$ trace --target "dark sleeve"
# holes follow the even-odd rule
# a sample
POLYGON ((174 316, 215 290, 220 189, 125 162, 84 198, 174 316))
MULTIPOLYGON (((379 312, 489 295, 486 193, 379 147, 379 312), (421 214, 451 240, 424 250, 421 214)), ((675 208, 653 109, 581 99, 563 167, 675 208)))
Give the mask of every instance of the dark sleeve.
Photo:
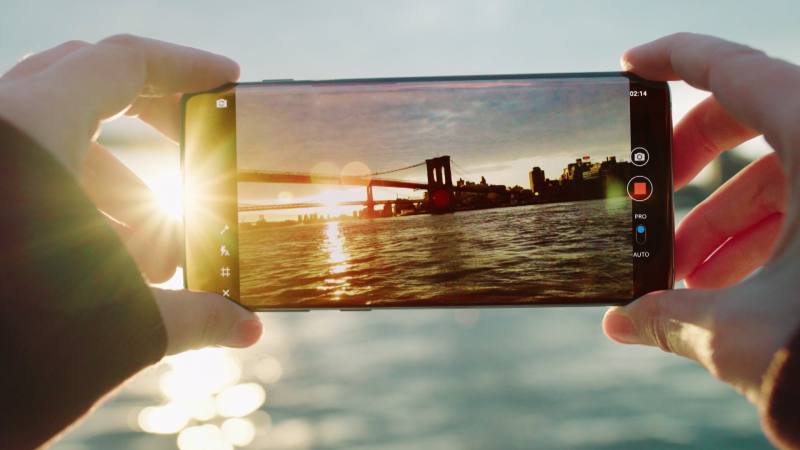
POLYGON ((35 449, 82 416, 102 397, 141 369, 160 360, 166 350, 166 335, 157 305, 137 268, 113 230, 83 192, 70 173, 47 152, 15 128, 0 122, 0 302, 0 449, 35 449))
POLYGON ((798 329, 787 346, 777 352, 765 377, 762 387, 761 403, 759 407, 762 420, 762 425, 767 435, 779 448, 790 449, 800 449, 800 329, 798 329))

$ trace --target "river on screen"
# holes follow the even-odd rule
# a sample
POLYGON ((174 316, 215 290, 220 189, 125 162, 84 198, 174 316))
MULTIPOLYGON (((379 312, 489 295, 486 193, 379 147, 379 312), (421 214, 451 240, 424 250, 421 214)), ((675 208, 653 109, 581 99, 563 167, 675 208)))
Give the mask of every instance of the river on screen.
POLYGON ((240 237, 241 290, 244 304, 252 305, 298 307, 310 304, 321 304, 327 307, 423 305, 427 302, 448 305, 466 301, 484 304, 528 302, 532 299, 571 298, 597 302, 630 299, 632 294, 631 207, 628 198, 502 208, 446 214, 335 222, 244 231, 240 237))

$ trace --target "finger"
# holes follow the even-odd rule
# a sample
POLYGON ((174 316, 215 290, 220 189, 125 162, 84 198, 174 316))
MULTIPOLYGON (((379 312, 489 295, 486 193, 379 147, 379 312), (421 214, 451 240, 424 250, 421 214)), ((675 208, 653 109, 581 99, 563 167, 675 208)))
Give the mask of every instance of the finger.
POLYGON ((245 348, 257 343, 263 332, 262 324, 256 314, 217 294, 184 290, 164 290, 153 288, 152 291, 160 310, 167 334, 168 344, 166 355, 170 355, 215 345, 236 348, 245 348))
POLYGON ((180 142, 180 108, 181 94, 174 94, 174 95, 158 98, 140 97, 125 114, 126 116, 137 117, 144 122, 152 126, 168 138, 175 142, 180 142))
POLYGON ((115 230, 139 269, 145 276, 148 282, 156 284, 165 282, 169 280, 174 276, 177 266, 174 260, 165 256, 134 230, 106 215, 109 222, 115 230))
POLYGON ((755 282, 745 286, 741 285, 735 290, 698 290, 686 289, 663 291, 649 294, 625 306, 610 309, 604 318, 603 327, 605 334, 618 343, 654 346, 690 359, 700 364, 714 376, 729 383, 752 401, 758 397, 763 375, 775 351, 772 347, 778 347, 788 338, 783 330, 775 326, 775 318, 752 320, 758 308, 748 309, 751 299, 765 288, 755 282), (763 352, 761 347, 766 341, 768 350, 763 352))
POLYGON ((794 150, 800 145, 800 136, 795 125, 800 121, 800 100, 796 88, 800 83, 800 68, 781 60, 770 58, 764 53, 745 46, 708 36, 681 33, 660 39, 627 51, 622 58, 624 67, 645 78, 657 80, 675 80, 682 79, 697 88, 711 91, 721 106, 736 121, 750 129, 762 132, 769 143, 780 153, 784 163, 794 177, 800 170, 800 154, 794 150))
POLYGON ((787 185, 776 154, 769 154, 750 164, 690 212, 679 224, 675 233, 675 280, 683 279, 693 272, 716 250, 726 241, 761 222, 768 217, 785 211, 787 185))
MULTIPOLYGON (((143 255, 137 262, 166 260, 173 267, 178 267, 182 258, 182 227, 179 219, 166 212, 151 189, 113 155, 98 144, 93 142, 90 146, 81 176, 81 183, 87 195, 99 209, 124 225, 132 233, 120 234, 133 255, 143 255), (154 252, 155 255, 144 257, 145 252, 154 252)), ((161 279, 155 274, 170 272, 166 269, 152 272, 155 279, 161 279)), ((147 264, 142 267, 162 267, 160 263, 155 265, 147 264)))
POLYGON ((105 39, 97 44, 74 54, 58 63, 52 72, 68 77, 65 81, 74 88, 74 96, 88 97, 94 100, 101 118, 109 117, 129 106, 138 96, 151 97, 162 97, 177 93, 196 92, 211 89, 236 80, 239 74, 238 65, 226 57, 203 51, 155 40, 126 35, 121 35, 105 39), (100 91, 109 94, 101 96, 100 91))
POLYGON ((23 83, 16 83, 14 90, 3 91, 0 96, 0 111, 14 111, 13 115, 6 114, 5 118, 30 135, 34 136, 66 166, 79 175, 89 141, 95 132, 99 121, 112 117, 128 108, 139 96, 160 97, 182 92, 196 92, 213 88, 237 80, 239 72, 238 65, 230 59, 207 52, 154 40, 123 35, 111 37, 91 46, 73 52, 23 83))
POLYGON ((768 217, 749 229, 733 237, 726 242, 693 272, 685 278, 686 287, 693 289, 716 289, 728 287, 740 281, 757 269, 765 264, 782 229, 784 215, 779 213, 768 217))
POLYGON ((606 313, 603 322, 603 330, 607 337, 618 343, 646 345, 660 348, 664 351, 683 356, 703 364, 706 357, 701 350, 709 338, 706 334, 706 330, 710 329, 710 313, 716 291, 688 290, 673 290, 649 294, 624 307, 612 308, 606 313))
POLYGON ((710 96, 690 110, 688 114, 676 125, 673 134, 673 181, 676 192, 690 181, 709 163, 723 151, 729 150, 761 134, 756 131, 743 126, 731 117, 719 104, 714 96, 710 96))
POLYGON ((75 51, 92 45, 83 41, 74 40, 65 43, 45 51, 28 56, 1 77, 0 82, 6 81, 9 82, 35 74, 47 68, 54 63, 62 58, 75 51))

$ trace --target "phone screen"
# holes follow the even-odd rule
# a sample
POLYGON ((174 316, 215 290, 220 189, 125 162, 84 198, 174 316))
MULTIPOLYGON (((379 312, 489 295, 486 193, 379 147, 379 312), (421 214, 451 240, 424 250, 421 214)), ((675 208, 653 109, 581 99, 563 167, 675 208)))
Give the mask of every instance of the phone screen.
POLYGON ((524 306, 562 304, 625 304, 646 293, 672 287, 671 127, 667 84, 649 82, 618 73, 598 74, 320 81, 285 81, 243 84, 184 98, 183 164, 185 189, 186 253, 185 278, 187 288, 217 292, 253 310, 362 309, 412 307, 524 306))

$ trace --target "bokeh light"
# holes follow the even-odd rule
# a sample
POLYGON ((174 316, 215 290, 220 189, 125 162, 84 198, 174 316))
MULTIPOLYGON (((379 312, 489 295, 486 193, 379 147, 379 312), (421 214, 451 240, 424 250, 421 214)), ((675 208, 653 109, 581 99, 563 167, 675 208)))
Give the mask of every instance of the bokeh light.
POLYGON ((256 436, 262 436, 267 435, 271 431, 272 427, 272 419, 270 415, 266 412, 262 410, 258 410, 247 416, 247 418, 254 424, 255 432, 256 436))
POLYGON ((277 382, 280 378, 282 374, 282 366, 278 360, 272 357, 268 357, 260 360, 255 369, 257 377, 263 382, 269 384, 277 382))
POLYGON ((350 162, 342 169, 341 174, 342 184, 350 186, 367 186, 371 180, 371 172, 368 166, 361 162, 350 162))
POLYGON ((159 384, 160 389, 168 398, 185 402, 189 404, 201 400, 221 391, 237 383, 241 375, 240 363, 235 359, 229 356, 226 349, 203 349, 205 350, 192 351, 166 358, 165 361, 173 368, 161 377, 159 384))
POLYGON ((224 417, 241 417, 251 413, 262 406, 266 399, 266 393, 260 385, 253 383, 248 383, 231 387, 225 390, 218 395, 216 399, 217 413, 224 417))
POLYGON ((223 432, 216 425, 207 424, 207 425, 191 427, 182 431, 178 437, 177 443, 179 450, 233 450, 233 445, 223 440, 223 432))
POLYGON ((231 418, 224 422, 221 427, 222 437, 224 441, 232 445, 241 446, 246 446, 251 442, 255 436, 255 429, 254 424, 250 420, 239 418, 231 418))
POLYGON ((177 442, 178 448, 181 450, 204 450, 210 441, 210 437, 204 427, 198 426, 195 427, 190 427, 185 429, 179 434, 177 442))
POLYGON ((207 397, 198 398, 185 403, 189 411, 190 416, 201 421, 207 421, 216 417, 216 409, 215 402, 212 397, 207 396, 207 397))
POLYGON ((145 431, 157 434, 173 434, 179 432, 182 428, 186 426, 190 418, 189 412, 187 407, 177 402, 171 402, 166 405, 159 407, 149 407, 145 408, 140 412, 138 420, 139 426, 145 431))

